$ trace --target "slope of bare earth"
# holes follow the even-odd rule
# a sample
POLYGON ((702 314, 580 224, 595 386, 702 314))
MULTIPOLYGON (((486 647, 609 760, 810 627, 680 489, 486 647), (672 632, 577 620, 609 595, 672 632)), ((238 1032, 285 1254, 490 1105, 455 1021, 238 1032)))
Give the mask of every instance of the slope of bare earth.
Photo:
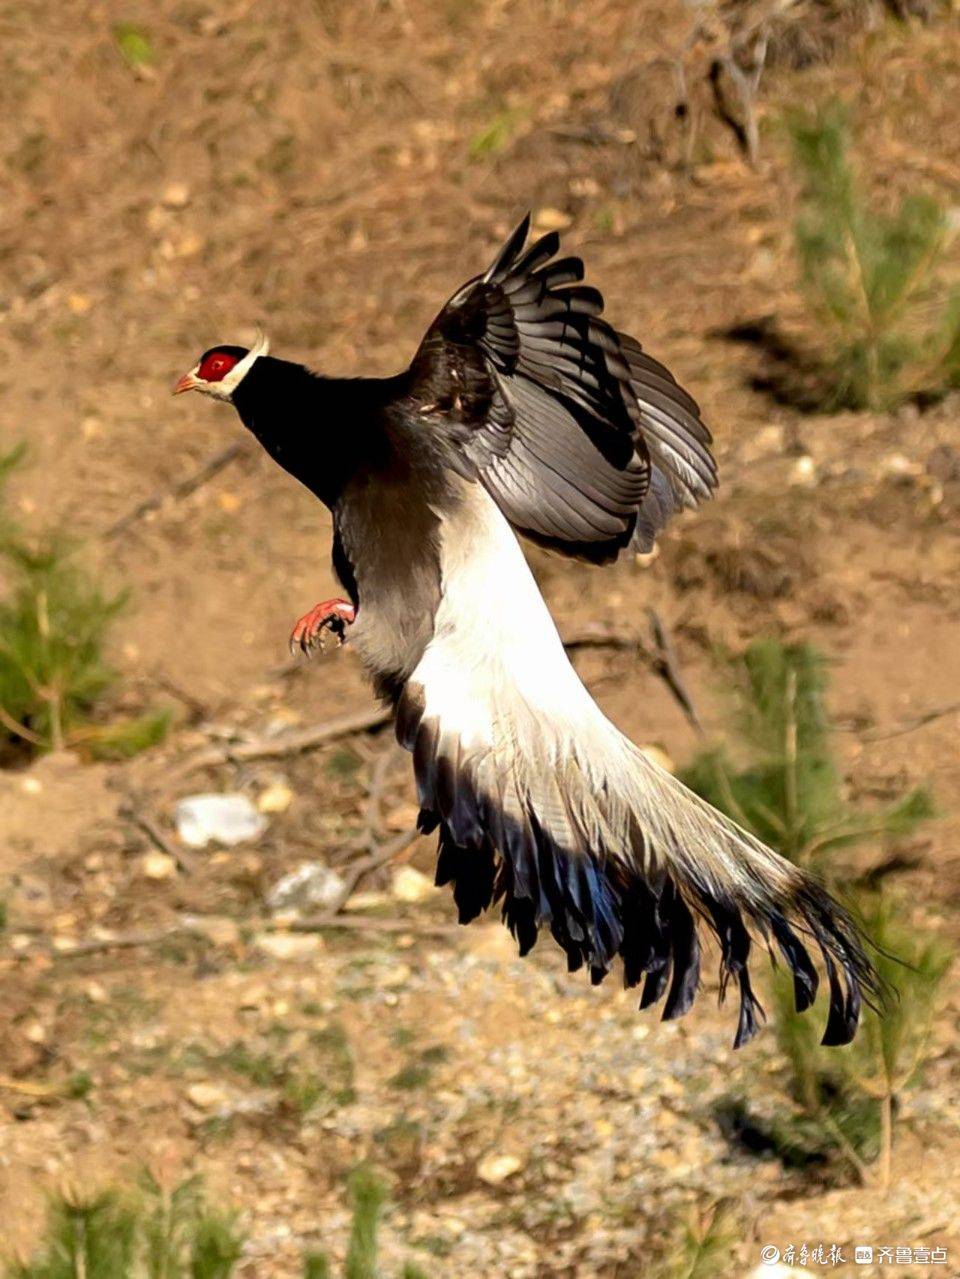
MULTIPOLYGON (((856 1185, 828 1190, 727 1145, 712 1114, 720 1095, 743 1089, 776 1108, 779 1064, 771 1035, 734 1056, 730 1011, 714 1009, 710 987, 684 1023, 663 1028, 610 982, 596 992, 567 976, 547 944, 522 964, 498 925, 455 932, 446 896, 398 903, 387 871, 367 882, 374 918, 409 919, 409 928, 287 936, 269 931, 264 898, 283 873, 316 858, 342 862, 360 842, 405 830, 413 798, 405 764, 382 735, 360 735, 305 755, 176 774, 194 746, 316 723, 371 702, 349 649, 303 667, 285 662, 291 619, 333 589, 326 513, 252 447, 195 492, 104 538, 113 521, 153 494, 164 493, 237 435, 232 413, 168 398, 169 384, 213 341, 248 340, 263 323, 276 351, 342 373, 392 371, 405 360, 443 298, 483 264, 526 207, 584 256, 618 326, 637 334, 697 395, 716 434, 724 491, 713 506, 678 522, 654 564, 593 571, 534 554, 535 568, 562 629, 647 635, 647 605, 664 617, 709 736, 723 725, 712 654, 766 633, 813 639, 832 659, 838 749, 850 795, 869 804, 929 784, 941 813, 906 850, 918 864, 902 882, 915 924, 957 938, 960 754, 957 750, 960 472, 956 398, 920 414, 806 416, 754 389, 759 353, 720 335, 764 317, 809 338, 791 251, 792 183, 777 122, 786 106, 838 93, 855 103, 869 182, 882 197, 920 188, 954 201, 960 172, 960 36, 955 27, 881 27, 857 36, 829 62, 767 75, 762 162, 750 171, 711 114, 695 57, 692 164, 679 165, 670 59, 684 46, 692 18, 681 3, 404 0, 54 4, 33 0, 1 5, 0 447, 26 438, 31 456, 11 495, 26 525, 55 520, 83 538, 106 579, 132 585, 133 603, 115 630, 116 710, 175 703, 180 724, 165 747, 128 764, 90 766, 66 755, 0 777, 0 892, 10 917, 0 960, 0 1239, 13 1248, 35 1239, 46 1190, 64 1180, 117 1176, 140 1161, 204 1174, 219 1198, 239 1207, 249 1239, 244 1276, 295 1276, 304 1246, 345 1247, 344 1172, 367 1156, 390 1178, 392 1200, 383 1235, 389 1274, 412 1255, 434 1276, 641 1276, 691 1203, 727 1195, 743 1225, 728 1274, 747 1274, 765 1241, 942 1243, 960 1260, 957 981, 936 1027, 926 1085, 905 1100, 892 1194, 856 1185), (202 788, 293 795, 255 846, 187 854, 169 824, 176 798, 202 788), (135 71, 119 53, 118 24, 143 30, 152 61, 135 71), (129 806, 149 814, 181 864, 160 862, 129 806), (69 943, 114 935, 151 944, 65 955, 69 943)), ((684 762, 698 742, 662 685, 629 649, 582 648, 575 659, 592 692, 624 731, 684 762)), ((428 874, 433 851, 420 840, 403 857, 428 874)))

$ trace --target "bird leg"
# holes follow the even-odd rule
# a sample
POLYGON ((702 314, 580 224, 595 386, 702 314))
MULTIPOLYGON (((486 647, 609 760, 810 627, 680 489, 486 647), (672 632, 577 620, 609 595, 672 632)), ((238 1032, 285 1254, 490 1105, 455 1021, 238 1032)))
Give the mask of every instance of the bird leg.
POLYGON ((328 629, 336 636, 339 646, 345 642, 346 627, 355 621, 355 610, 353 605, 342 599, 332 599, 319 603, 296 622, 290 637, 290 647, 293 652, 298 646, 303 653, 308 654, 315 647, 319 647, 322 652, 324 645, 324 631, 328 629))

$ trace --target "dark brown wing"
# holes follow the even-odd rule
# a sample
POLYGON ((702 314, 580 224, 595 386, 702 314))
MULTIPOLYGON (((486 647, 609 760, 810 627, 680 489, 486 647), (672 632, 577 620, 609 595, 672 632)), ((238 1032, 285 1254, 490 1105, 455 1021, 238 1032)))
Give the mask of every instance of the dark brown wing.
POLYGON ((421 414, 452 446, 458 468, 480 479, 515 528, 561 551, 600 562, 613 558, 625 544, 647 547, 673 511, 709 495, 716 484, 716 471, 697 407, 664 367, 643 352, 638 343, 617 333, 602 319, 603 299, 597 290, 581 284, 585 270, 579 258, 555 259, 560 239, 554 231, 525 248, 530 216, 517 228, 486 273, 468 282, 452 297, 430 327, 410 368, 408 390, 421 414))

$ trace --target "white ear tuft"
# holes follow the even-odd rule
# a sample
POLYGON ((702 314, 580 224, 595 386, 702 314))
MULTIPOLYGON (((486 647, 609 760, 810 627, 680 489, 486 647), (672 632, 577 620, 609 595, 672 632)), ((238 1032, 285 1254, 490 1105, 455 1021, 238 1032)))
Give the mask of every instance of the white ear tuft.
POLYGON ((248 354, 251 364, 257 357, 268 355, 270 346, 268 338, 262 329, 258 326, 257 333, 257 339, 248 354))

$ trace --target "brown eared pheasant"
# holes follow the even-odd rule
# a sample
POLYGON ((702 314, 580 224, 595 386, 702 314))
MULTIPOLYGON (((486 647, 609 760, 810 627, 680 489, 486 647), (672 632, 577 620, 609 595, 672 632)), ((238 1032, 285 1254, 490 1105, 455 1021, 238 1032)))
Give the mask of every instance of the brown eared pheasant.
POLYGON ((711 496, 718 475, 697 405, 661 364, 605 321, 600 292, 583 284, 579 258, 559 258, 556 232, 527 245, 529 217, 518 226, 487 271, 458 289, 431 325, 408 370, 385 379, 336 379, 269 355, 266 347, 214 346, 175 386, 228 401, 270 455, 332 510, 333 565, 349 599, 324 601, 297 623, 292 640, 307 650, 330 631, 354 645, 380 694, 395 707, 397 738, 412 753, 423 831, 439 830, 438 884, 451 883, 461 922, 469 922, 495 902, 525 955, 545 926, 566 953, 571 972, 585 965, 598 983, 620 955, 626 985, 642 984, 641 1008, 664 999, 663 1018, 678 1018, 690 1008, 699 985, 701 927, 713 931, 720 946, 721 991, 732 978, 741 996, 736 1047, 753 1036, 763 1016, 747 971, 752 938, 780 957, 793 973, 796 1006, 805 1010, 815 999, 819 978, 809 950, 819 951, 830 992, 824 1044, 843 1044, 855 1034, 863 996, 878 999, 878 982, 851 919, 817 882, 710 807, 647 757, 604 716, 572 668, 516 537, 518 532, 559 553, 600 565, 627 548, 648 550, 673 513, 711 496))

